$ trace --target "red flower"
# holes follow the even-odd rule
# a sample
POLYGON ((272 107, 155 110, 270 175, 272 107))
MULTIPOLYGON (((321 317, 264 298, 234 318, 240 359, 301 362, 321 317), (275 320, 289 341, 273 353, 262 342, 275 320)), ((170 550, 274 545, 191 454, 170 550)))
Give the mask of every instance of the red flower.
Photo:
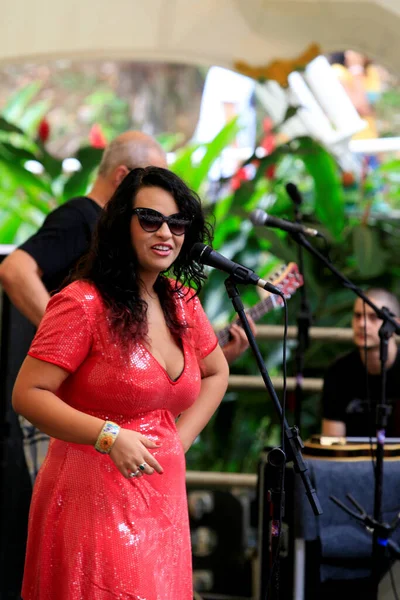
POLYGON ((276 137, 273 131, 273 124, 272 120, 267 116, 263 121, 263 129, 265 134, 260 144, 261 147, 266 151, 266 155, 271 154, 275 150, 276 146, 276 137))
POLYGON ((352 172, 344 171, 342 174, 342 183, 344 187, 351 187, 355 182, 355 178, 352 172))
POLYGON ((276 165, 270 165, 270 166, 266 168, 265 174, 266 178, 271 180, 274 179, 276 170, 276 165))
POLYGON ((47 141, 50 135, 50 127, 49 123, 45 117, 39 123, 37 132, 39 140, 44 143, 47 141))
POLYGON ((103 132, 99 124, 94 124, 91 129, 89 133, 89 137, 90 145, 94 148, 102 149, 106 147, 107 141, 103 132))
POLYGON ((233 176, 231 182, 231 188, 235 191, 239 189, 243 181, 247 181, 248 179, 248 174, 245 167, 241 167, 233 176))
POLYGON ((272 132, 273 126, 273 122, 271 118, 267 117, 264 117, 262 125, 264 133, 268 134, 272 132))

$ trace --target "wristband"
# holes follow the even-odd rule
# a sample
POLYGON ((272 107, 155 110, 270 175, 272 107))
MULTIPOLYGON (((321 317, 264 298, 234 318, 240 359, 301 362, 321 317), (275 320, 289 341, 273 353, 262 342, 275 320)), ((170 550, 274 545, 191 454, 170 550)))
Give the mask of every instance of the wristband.
POLYGON ((105 454, 109 454, 118 436, 120 430, 120 426, 115 423, 110 421, 106 421, 103 426, 97 439, 94 448, 99 452, 105 454))

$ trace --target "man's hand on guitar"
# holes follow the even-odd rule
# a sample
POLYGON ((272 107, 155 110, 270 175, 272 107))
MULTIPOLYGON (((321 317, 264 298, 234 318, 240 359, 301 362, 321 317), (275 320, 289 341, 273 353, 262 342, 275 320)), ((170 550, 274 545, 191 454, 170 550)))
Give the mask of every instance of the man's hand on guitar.
MULTIPOLYGON (((234 322, 229 329, 230 338, 226 345, 222 348, 227 361, 230 364, 236 360, 249 346, 249 344, 245 333, 241 326, 234 322)), ((256 335, 256 326, 252 318, 247 315, 251 329, 254 335, 256 335)))
MULTIPOLYGON (((240 356, 249 346, 245 333, 241 327, 235 322, 231 326, 227 326, 217 332, 217 336, 228 363, 230 364, 240 356)), ((274 286, 278 286, 286 298, 290 298, 303 283, 303 279, 295 263, 290 263, 279 270, 272 282, 274 286)), ((271 310, 282 305, 282 302, 280 298, 269 293, 265 293, 265 297, 254 306, 245 311, 254 335, 256 333, 256 327, 255 322, 271 310)))

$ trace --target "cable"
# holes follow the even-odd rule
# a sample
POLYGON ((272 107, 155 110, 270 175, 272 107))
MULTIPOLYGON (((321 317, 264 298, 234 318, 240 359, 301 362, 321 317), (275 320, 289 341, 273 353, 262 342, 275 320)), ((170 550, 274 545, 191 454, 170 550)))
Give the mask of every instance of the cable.
POLYGON ((376 480, 376 465, 374 460, 373 445, 372 416, 372 407, 369 384, 368 367, 368 358, 367 335, 367 328, 366 305, 363 301, 364 330, 364 342, 363 349, 364 353, 365 369, 365 382, 366 398, 368 409, 368 431, 370 448, 372 468, 373 468, 373 475, 376 480))
MULTIPOLYGON (((288 311, 286 299, 282 293, 283 307, 284 305, 284 325, 283 348, 283 388, 281 408, 282 408, 281 419, 281 447, 283 452, 285 453, 285 417, 286 405, 287 383, 287 344, 288 322, 288 311)), ((268 600, 269 591, 277 565, 278 565, 282 533, 283 509, 282 495, 279 500, 279 505, 280 507, 278 529, 279 533, 279 542, 277 546, 275 555, 272 562, 271 570, 269 574, 268 582, 266 588, 266 593, 265 600, 268 600)), ((284 489, 285 469, 285 465, 283 466, 281 477, 280 488, 283 494, 284 489)))
POLYGON ((282 451, 285 452, 285 437, 284 433, 285 419, 286 406, 287 384, 287 345, 288 323, 288 309, 286 299, 283 294, 282 297, 284 309, 284 325, 283 348, 283 382, 282 405, 281 427, 282 437, 281 443, 282 451))
POLYGON ((392 568, 392 564, 389 568, 390 577, 392 589, 395 600, 400 600, 399 595, 398 595, 395 582, 392 568))

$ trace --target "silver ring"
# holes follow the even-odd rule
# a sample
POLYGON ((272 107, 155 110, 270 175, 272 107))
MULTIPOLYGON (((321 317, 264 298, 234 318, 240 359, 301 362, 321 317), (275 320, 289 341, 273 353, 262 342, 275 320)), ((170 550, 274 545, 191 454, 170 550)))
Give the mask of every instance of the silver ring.
POLYGON ((131 472, 129 475, 129 477, 136 477, 142 472, 139 469, 134 472, 131 472))
POLYGON ((140 471, 144 471, 147 463, 145 462, 143 462, 143 463, 139 465, 139 467, 140 471))

